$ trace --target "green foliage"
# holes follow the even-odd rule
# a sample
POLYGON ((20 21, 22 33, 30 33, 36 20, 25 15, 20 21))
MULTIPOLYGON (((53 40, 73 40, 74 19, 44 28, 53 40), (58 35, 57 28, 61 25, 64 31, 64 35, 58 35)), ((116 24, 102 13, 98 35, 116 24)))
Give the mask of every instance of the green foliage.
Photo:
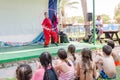
POLYGON ((84 22, 84 18, 80 16, 72 16, 74 17, 70 17, 66 18, 66 20, 67 24, 71 24, 78 23, 83 23, 84 22))
POLYGON ((118 22, 116 23, 120 23, 120 2, 117 7, 115 9, 114 19, 118 22))
POLYGON ((101 17, 106 25, 107 24, 108 24, 111 19, 109 16, 110 15, 102 14, 101 17))
POLYGON ((79 4, 79 2, 68 0, 60 0, 60 9, 63 16, 65 16, 65 7, 74 8, 76 9, 79 8, 74 5, 79 4))
POLYGON ((10 78, 12 79, 7 78, 5 79, 1 79, 4 80, 16 80, 16 78, 10 78))
POLYGON ((84 23, 84 18, 80 16, 78 18, 78 23, 84 23))
POLYGON ((76 2, 72 1, 72 2, 69 0, 61 0, 60 3, 60 7, 65 8, 67 6, 71 8, 78 8, 73 5, 78 4, 80 3, 78 2, 76 2))

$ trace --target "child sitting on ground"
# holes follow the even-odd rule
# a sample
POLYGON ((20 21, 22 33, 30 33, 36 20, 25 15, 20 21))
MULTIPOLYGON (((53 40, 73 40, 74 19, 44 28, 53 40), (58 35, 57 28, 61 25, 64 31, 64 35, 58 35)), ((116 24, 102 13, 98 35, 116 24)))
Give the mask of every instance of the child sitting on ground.
POLYGON ((16 70, 16 76, 17 80, 31 80, 32 74, 32 70, 30 66, 26 64, 22 64, 18 66, 16 70))
POLYGON ((97 66, 100 71, 100 73, 101 77, 105 79, 109 79, 116 78, 116 69, 113 58, 111 55, 112 49, 110 46, 106 45, 105 46, 104 45, 102 49, 103 53, 103 57, 102 55, 100 59, 99 58, 97 62, 97 66))
POLYGON ((77 80, 90 80, 97 79, 97 75, 98 77, 96 69, 96 65, 92 58, 92 53, 90 49, 88 48, 83 48, 81 52, 82 56, 81 60, 77 63, 77 75, 76 76, 80 78, 77 80))
POLYGON ((59 49, 57 53, 60 60, 60 61, 56 63, 55 68, 56 71, 58 72, 59 80, 74 80, 75 71, 74 66, 72 62, 72 61, 67 59, 67 52, 63 49, 59 49))
POLYGON ((79 55, 78 55, 75 53, 76 49, 74 45, 72 45, 72 44, 68 46, 68 59, 69 59, 74 63, 72 64, 76 65, 79 55))
POLYGON ((107 42, 107 46, 108 45, 112 47, 112 55, 116 66, 119 66, 120 64, 120 54, 119 56, 120 53, 118 52, 117 51, 114 47, 115 47, 114 41, 110 40, 107 42))
MULTIPOLYGON (((52 65, 52 58, 50 54, 51 53, 45 52, 44 52, 40 55, 39 59, 42 66, 37 70, 36 71, 33 76, 31 80, 58 80, 57 76, 54 69, 52 65)), ((37 66, 38 66, 38 65, 37 64, 37 66)))

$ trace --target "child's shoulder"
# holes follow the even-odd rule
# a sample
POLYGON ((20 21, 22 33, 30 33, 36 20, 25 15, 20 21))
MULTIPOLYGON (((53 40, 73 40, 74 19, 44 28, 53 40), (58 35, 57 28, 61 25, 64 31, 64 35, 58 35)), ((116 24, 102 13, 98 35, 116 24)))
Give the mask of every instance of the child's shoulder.
POLYGON ((36 70, 35 72, 36 74, 43 73, 44 73, 45 70, 42 66, 41 68, 36 70))
POLYGON ((95 61, 91 61, 91 64, 94 65, 96 64, 95 61))
POLYGON ((108 55, 110 56, 104 57, 103 56, 102 60, 104 63, 113 62, 114 62, 114 60, 112 56, 113 55, 108 55))
POLYGON ((112 58, 112 55, 108 55, 110 56, 104 56, 100 59, 105 60, 107 59, 108 60, 112 58))
POLYGON ((74 60, 73 56, 70 55, 68 58, 68 60, 72 60, 70 61, 74 62, 74 60))

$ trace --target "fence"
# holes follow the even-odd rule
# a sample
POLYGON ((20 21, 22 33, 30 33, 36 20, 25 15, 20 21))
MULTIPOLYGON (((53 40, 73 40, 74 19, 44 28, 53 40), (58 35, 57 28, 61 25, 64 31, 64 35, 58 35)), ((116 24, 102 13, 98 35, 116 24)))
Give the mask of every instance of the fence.
MULTIPOLYGON (((68 25, 64 30, 64 32, 69 36, 67 37, 77 38, 84 37, 85 36, 85 32, 84 25, 68 25)), ((103 30, 106 30, 104 31, 109 30, 120 30, 120 24, 104 24, 103 30)), ((90 29, 92 29, 92 26, 90 26, 90 29)), ((119 34, 120 34, 120 33, 119 32, 119 34)))

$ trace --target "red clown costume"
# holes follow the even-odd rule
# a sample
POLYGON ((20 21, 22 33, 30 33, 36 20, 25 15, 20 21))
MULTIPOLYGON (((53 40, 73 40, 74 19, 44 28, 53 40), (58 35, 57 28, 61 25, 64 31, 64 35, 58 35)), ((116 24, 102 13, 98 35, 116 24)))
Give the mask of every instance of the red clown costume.
POLYGON ((42 23, 44 35, 45 37, 44 47, 45 46, 49 45, 51 36, 53 37, 54 41, 55 45, 56 44, 58 39, 57 40, 57 35, 55 31, 52 30, 52 23, 50 19, 49 18, 45 18, 42 23))

